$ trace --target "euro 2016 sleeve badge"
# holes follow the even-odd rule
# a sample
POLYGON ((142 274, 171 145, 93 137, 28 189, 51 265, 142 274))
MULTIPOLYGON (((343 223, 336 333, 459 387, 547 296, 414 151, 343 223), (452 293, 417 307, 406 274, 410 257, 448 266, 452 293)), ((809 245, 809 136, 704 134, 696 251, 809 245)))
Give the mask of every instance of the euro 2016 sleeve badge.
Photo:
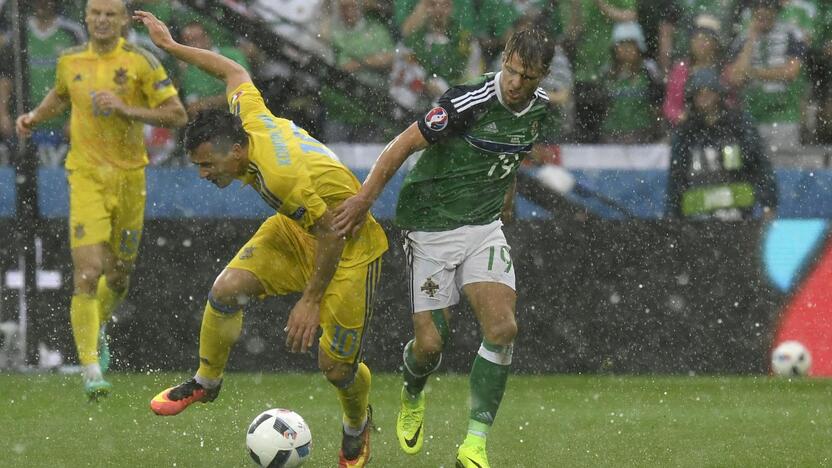
POLYGON ((425 123, 432 131, 436 131, 438 132, 443 130, 447 127, 448 121, 448 113, 444 108, 440 107, 435 107, 428 112, 425 117, 425 123))

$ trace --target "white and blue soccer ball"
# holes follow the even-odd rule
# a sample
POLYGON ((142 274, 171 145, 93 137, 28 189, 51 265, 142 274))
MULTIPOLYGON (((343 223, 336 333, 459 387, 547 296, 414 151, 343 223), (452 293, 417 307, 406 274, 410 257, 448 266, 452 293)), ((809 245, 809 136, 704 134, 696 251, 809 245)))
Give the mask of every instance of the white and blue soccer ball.
POLYGON ((293 411, 285 409, 270 409, 258 415, 249 426, 246 438, 246 444, 251 458, 260 466, 266 468, 293 468, 301 466, 310 455, 312 446, 312 437, 310 429, 301 416, 293 411))
POLYGON ((809 352, 803 344, 797 341, 791 340, 783 342, 774 349, 771 358, 771 364, 772 370, 776 375, 790 377, 794 377, 807 375, 811 365, 811 356, 809 352))

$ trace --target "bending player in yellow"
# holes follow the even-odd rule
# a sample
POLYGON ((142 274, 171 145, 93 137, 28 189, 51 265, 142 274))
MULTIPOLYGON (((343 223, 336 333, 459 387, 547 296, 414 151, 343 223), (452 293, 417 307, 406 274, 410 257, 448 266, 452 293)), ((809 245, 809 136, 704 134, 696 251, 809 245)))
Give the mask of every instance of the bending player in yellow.
POLYGON ((120 35, 130 19, 122 0, 88 0, 85 19, 90 42, 63 52, 57 62, 55 86, 35 109, 17 118, 17 132, 24 137, 29 136, 33 128, 71 107, 70 149, 66 162, 70 194, 69 223, 74 289, 70 307, 71 324, 84 379, 84 389, 90 400, 109 394, 111 386, 102 376, 109 364, 104 328, 112 313, 126 295, 142 232, 146 194, 144 167, 149 163, 143 141, 143 124, 171 127, 185 126, 187 116, 176 91, 159 61, 147 51, 124 40, 120 35))
POLYGON ((181 45, 173 40, 166 26, 151 14, 137 10, 134 17, 146 25, 155 44, 177 58, 198 67, 226 82, 230 112, 212 111, 200 114, 186 129, 185 145, 192 162, 198 166, 201 177, 224 189, 236 178, 253 187, 278 214, 268 218, 216 279, 207 298, 200 335, 199 367, 193 379, 159 393, 151 402, 151 409, 159 415, 176 415, 193 403, 213 401, 218 395, 229 353, 241 332, 244 304, 252 297, 302 292, 302 297, 291 310, 286 327, 288 347, 294 352, 303 352, 312 347, 320 324, 323 331, 318 343, 318 366, 329 382, 335 385, 343 413, 343 433, 339 467, 363 467, 369 458, 369 409, 370 371, 361 360, 364 337, 372 315, 373 294, 380 272, 380 257, 387 248, 386 235, 370 214, 361 229, 347 241, 332 230, 332 208, 360 190, 359 182, 329 149, 288 120, 275 117, 268 109, 245 69, 236 63, 213 52, 181 45))

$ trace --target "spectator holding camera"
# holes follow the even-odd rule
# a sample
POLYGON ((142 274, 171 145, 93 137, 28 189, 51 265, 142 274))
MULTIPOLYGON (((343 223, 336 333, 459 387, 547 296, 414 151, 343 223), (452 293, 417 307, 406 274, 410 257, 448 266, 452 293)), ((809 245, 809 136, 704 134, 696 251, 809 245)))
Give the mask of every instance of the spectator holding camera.
POLYGON ((758 132, 746 113, 726 107, 724 97, 725 90, 716 71, 710 68, 704 68, 693 73, 688 83, 686 95, 690 111, 689 118, 674 132, 671 143, 671 157, 667 193, 667 217, 683 219, 737 221, 754 217, 756 208, 760 208, 765 219, 774 217, 778 202, 774 174, 758 132))

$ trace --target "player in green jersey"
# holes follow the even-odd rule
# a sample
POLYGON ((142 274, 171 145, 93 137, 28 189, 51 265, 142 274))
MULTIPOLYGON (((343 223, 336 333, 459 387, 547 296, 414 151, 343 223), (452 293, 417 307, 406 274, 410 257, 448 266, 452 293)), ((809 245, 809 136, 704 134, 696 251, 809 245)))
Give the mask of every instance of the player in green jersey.
POLYGON ((354 233, 391 177, 411 154, 424 149, 423 155, 407 175, 399 196, 395 223, 405 231, 415 338, 404 347, 404 383, 397 426, 398 439, 405 453, 418 454, 424 439, 425 384, 429 375, 438 368, 449 333, 449 308, 459 302, 461 291, 471 304, 484 336, 470 374, 471 405, 468 433, 457 454, 457 467, 487 467, 486 437, 496 415, 506 385, 517 328, 515 320, 515 279, 510 250, 502 231, 501 212, 513 196, 515 175, 522 158, 529 154, 549 115, 547 95, 538 85, 548 71, 554 52, 554 42, 543 33, 534 29, 515 32, 505 47, 500 73, 486 75, 471 83, 450 88, 439 100, 437 105, 387 145, 358 194, 337 207, 334 227, 344 236, 354 233))

